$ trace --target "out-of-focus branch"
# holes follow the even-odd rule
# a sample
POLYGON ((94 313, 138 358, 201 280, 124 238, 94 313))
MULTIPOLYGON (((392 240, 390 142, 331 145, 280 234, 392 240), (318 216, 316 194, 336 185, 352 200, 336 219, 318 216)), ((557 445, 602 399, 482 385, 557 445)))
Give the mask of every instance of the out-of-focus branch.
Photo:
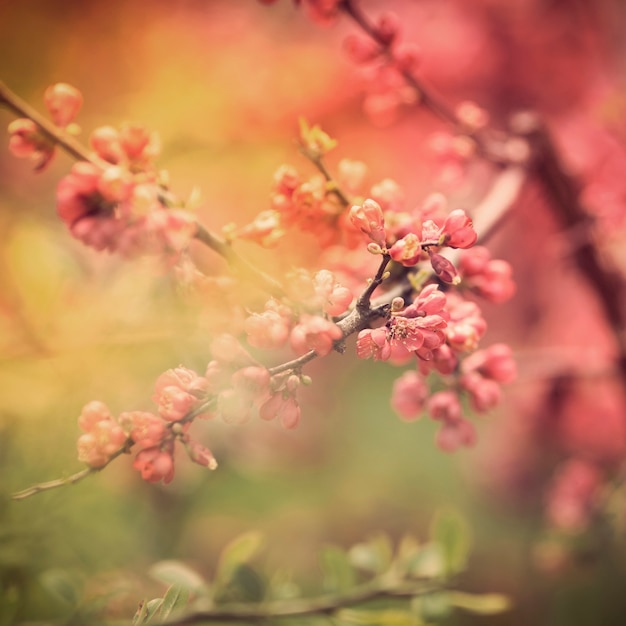
POLYGON ((161 622, 154 626, 183 626, 202 623, 265 622, 269 623, 278 618, 294 618, 318 615, 331 617, 339 610, 382 599, 410 599, 445 589, 445 583, 417 581, 413 583, 399 583, 395 585, 367 585, 338 595, 326 596, 315 598, 268 602, 261 605, 228 605, 208 610, 191 613, 182 617, 161 622))
POLYGON ((553 141, 546 127, 537 120, 529 126, 527 136, 533 151, 534 156, 531 162, 532 174, 540 182, 550 201, 551 206, 566 230, 584 227, 589 236, 572 251, 574 261, 579 271, 597 296, 609 326, 615 339, 618 351, 617 364, 624 388, 626 389, 626 291, 624 277, 601 252, 595 238, 593 217, 586 211, 580 200, 580 189, 578 181, 568 174, 562 164, 553 141))
MULTIPOLYGON (((110 164, 98 157, 73 137, 47 119, 0 81, 0 104, 9 109, 19 116, 32 120, 40 129, 43 134, 72 157, 80 161, 89 161, 102 168, 110 167, 110 164)), ((279 282, 256 268, 236 253, 228 243, 197 222, 196 239, 224 258, 232 267, 239 271, 241 275, 259 285, 274 296, 281 296, 285 294, 279 282)), ((181 203, 167 190, 162 190, 163 201, 169 206, 174 206, 181 203)))
POLYGON ((32 120, 40 129, 45 136, 59 146, 71 156, 77 160, 83 160, 92 162, 102 167, 104 162, 91 153, 77 140, 62 129, 58 127, 42 115, 29 104, 12 91, 0 80, 0 106, 4 106, 19 116, 32 120))

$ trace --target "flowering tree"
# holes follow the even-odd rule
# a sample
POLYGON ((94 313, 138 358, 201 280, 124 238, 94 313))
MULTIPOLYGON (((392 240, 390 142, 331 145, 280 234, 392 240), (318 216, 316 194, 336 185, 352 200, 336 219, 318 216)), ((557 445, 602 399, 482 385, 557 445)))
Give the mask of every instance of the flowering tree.
MULTIPOLYGON (((60 150, 75 160, 56 186, 56 213, 67 235, 96 253, 115 255, 131 265, 148 256, 162 275, 175 282, 179 301, 198 314, 196 324, 209 338, 203 367, 175 363, 155 379, 150 399, 112 412, 109 400, 85 398, 78 420, 78 460, 86 466, 81 471, 14 492, 14 501, 79 482, 127 455, 144 482, 170 484, 185 459, 214 471, 222 461, 211 442, 212 424, 247 425, 261 420, 292 431, 308 420, 306 393, 338 394, 325 380, 316 392, 316 374, 334 356, 384 362, 398 368, 389 389, 389 405, 402 421, 411 422, 425 415, 436 422, 435 446, 446 453, 477 445, 476 416, 491 412, 503 401, 502 386, 515 381, 518 369, 509 343, 527 343, 533 304, 544 298, 568 300, 580 284, 554 283, 555 254, 541 237, 561 231, 562 246, 598 310, 581 316, 580 322, 597 341, 595 353, 555 332, 554 324, 541 320, 532 342, 543 366, 526 369, 541 382, 523 393, 533 427, 520 429, 519 420, 506 417, 495 437, 515 439, 518 447, 495 445, 488 462, 498 469, 491 484, 508 490, 550 466, 542 488, 546 523, 558 532, 537 543, 536 563, 550 569, 568 561, 565 546, 606 523, 617 502, 611 484, 620 489, 624 448, 623 389, 626 373, 622 277, 609 252, 622 223, 621 195, 598 163, 622 163, 622 147, 600 146, 580 183, 572 174, 556 137, 563 129, 550 118, 560 103, 536 101, 532 112, 511 97, 478 104, 466 97, 453 107, 430 86, 419 49, 410 41, 398 15, 375 8, 370 13, 354 0, 295 2, 313 25, 349 25, 341 43, 363 88, 363 108, 375 127, 386 127, 414 110, 439 120, 442 128, 428 137, 439 180, 416 199, 391 177, 370 183, 367 163, 343 155, 331 165, 333 156, 345 147, 318 124, 300 117, 297 147, 309 166, 309 174, 286 164, 277 169, 266 206, 246 218, 205 224, 202 205, 176 192, 176 184, 158 164, 159 136, 140 123, 96 126, 85 141, 78 140, 83 95, 76 86, 57 81, 42 94, 47 117, 0 83, 0 103, 15 116, 8 128, 10 153, 33 160, 36 171, 47 170, 60 150), (520 304, 507 338, 489 342, 484 304, 491 314, 516 295, 520 304), (493 249, 505 217, 521 210, 520 196, 530 207, 521 235, 499 240, 516 245, 504 261, 493 249), (511 263, 542 275, 515 282, 511 263), (221 267, 206 259, 200 247, 225 262, 221 267), (571 364, 570 345, 582 365, 571 364), (546 418, 558 425, 547 432, 546 418)), ((350 623, 420 623, 447 617, 452 606, 480 613, 497 613, 509 605, 502 596, 461 593, 454 578, 466 567, 467 543, 464 524, 456 515, 438 514, 425 547, 406 537, 395 546, 385 538, 326 553, 328 597, 293 599, 283 584, 268 588, 250 563, 261 545, 257 534, 246 534, 223 549, 211 586, 181 564, 160 564, 152 573, 171 585, 164 596, 141 604, 134 622, 193 623, 323 615, 350 623), (171 612, 188 605, 190 594, 194 603, 176 620, 169 622, 171 612), (367 604, 381 599, 387 603, 372 609, 367 604)), ((476 2, 474 9, 486 25, 499 16, 500 4, 476 2)), ((524 76, 515 74, 522 92, 524 76)), ((445 79, 444 62, 437 66, 445 79)))

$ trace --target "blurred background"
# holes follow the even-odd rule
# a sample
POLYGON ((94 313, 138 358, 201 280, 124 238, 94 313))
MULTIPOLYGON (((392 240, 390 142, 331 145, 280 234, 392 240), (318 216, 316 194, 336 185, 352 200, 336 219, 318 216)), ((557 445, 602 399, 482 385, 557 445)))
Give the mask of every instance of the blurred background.
MULTIPOLYGON (((390 389, 400 370, 335 354, 309 368, 314 382, 299 429, 292 433, 263 422, 236 427, 210 422, 196 425, 221 465, 214 473, 180 462, 174 482, 167 486, 145 484, 125 457, 79 484, 11 503, 9 493, 81 469, 76 457, 77 418, 84 403, 99 398, 114 411, 149 409, 154 379, 179 363, 202 372, 207 363, 211 321, 198 325, 169 278, 147 263, 94 253, 71 238, 55 216, 55 186, 72 164, 63 153, 41 174, 3 149, 0 153, 0 483, 0 624, 63 618, 63 608, 46 592, 45 577, 61 572, 90 598, 106 596, 111 613, 129 618, 149 586, 145 570, 160 559, 180 559, 210 577, 221 547, 240 533, 257 528, 268 536, 268 567, 289 570, 295 580, 315 581, 321 545, 348 546, 382 530, 396 539, 408 532, 424 537, 434 511, 445 505, 462 513, 472 530, 474 547, 463 589, 507 593, 515 605, 510 613, 482 619, 459 613, 447 618, 449 624, 621 624, 626 613, 623 478, 626 425, 621 383, 611 368, 616 348, 594 291, 578 274, 571 257, 582 233, 563 232, 539 186, 529 183, 490 245, 493 254, 514 264, 518 293, 507 305, 484 307, 490 328, 483 345, 506 340, 517 350, 520 379, 508 388, 504 405, 479 422, 480 438, 474 449, 447 456, 435 447, 433 422, 401 423, 389 406, 390 389), (545 508, 563 471, 573 460, 593 469, 599 481, 585 526, 574 531, 556 527, 545 508)), ((453 207, 470 209, 486 194, 495 173, 482 163, 472 163, 452 181, 432 147, 431 136, 449 130, 427 112, 411 106, 383 113, 365 105, 372 83, 342 54, 342 39, 355 28, 345 19, 321 28, 284 0, 268 8, 253 0, 86 1, 26 0, 0 3, 0 79, 41 111, 44 88, 60 80, 80 88, 86 101, 78 119, 84 138, 98 125, 137 121, 159 132, 163 144, 159 166, 169 172, 174 193, 184 198, 199 192, 198 214, 206 225, 217 230, 230 221, 244 223, 268 206, 273 173, 284 162, 313 173, 295 146, 299 115, 321 126, 340 142, 329 158, 331 168, 344 156, 366 162, 371 184, 390 176, 404 189, 407 208, 419 205, 431 191, 444 191, 453 207)), ((544 115, 569 171, 580 177, 582 198, 597 220, 597 242, 615 265, 624 265, 624 209, 626 205, 624 6, 619 0, 588 2, 550 0, 397 0, 361 3, 372 14, 395 9, 401 17, 404 38, 422 48, 421 76, 453 105, 471 99, 490 113, 495 126, 505 128, 511 113, 530 108, 544 115)), ((273 267, 272 252, 241 249, 257 261, 273 267)), ((14 117, 0 109, 0 123, 6 126, 14 117)))

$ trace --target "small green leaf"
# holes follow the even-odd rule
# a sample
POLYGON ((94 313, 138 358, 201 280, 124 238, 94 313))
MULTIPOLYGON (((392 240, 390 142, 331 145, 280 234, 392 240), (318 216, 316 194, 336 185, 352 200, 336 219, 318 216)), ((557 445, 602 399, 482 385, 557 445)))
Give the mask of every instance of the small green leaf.
POLYGON ((168 618, 172 612, 183 608, 188 604, 190 594, 189 590, 178 585, 171 585, 167 590, 164 596, 159 617, 162 621, 168 618))
POLYGON ((247 563, 257 554, 263 545, 264 541, 263 537, 260 532, 251 531, 236 538, 228 544, 222 551, 217 569, 216 580, 218 580, 223 584, 230 580, 237 569, 240 565, 247 563))
POLYGON ((216 586, 214 601, 218 604, 237 602, 259 602, 264 599, 266 591, 266 585, 265 581, 255 569, 246 564, 242 564, 236 567, 227 583, 216 586))
POLYGON ((470 612, 482 615, 491 615, 500 613, 511 609, 511 600, 505 595, 496 593, 478 594, 473 594, 455 591, 449 593, 450 603, 456 607, 461 608, 470 612))
POLYGON ((411 557, 407 564, 407 571, 410 576, 416 578, 425 578, 429 579, 442 577, 445 571, 445 565, 442 547, 436 543, 429 543, 420 547, 418 551, 411 557))
POLYGON ((336 546, 327 546, 322 549, 320 556, 320 562, 324 577, 324 589, 329 592, 342 592, 354 586, 355 582, 355 573, 347 553, 342 549, 336 546))
POLYGON ((349 556, 351 563, 357 568, 377 574, 387 571, 391 564, 393 555, 393 550, 391 542, 388 536, 383 533, 378 533, 365 543, 361 543, 357 544, 350 549, 349 556))
POLYGON ((445 573, 448 575, 459 573, 465 569, 469 555, 471 542, 469 529, 464 519, 457 513, 451 510, 442 510, 437 513, 433 521, 431 529, 431 538, 441 546, 444 559, 445 569, 445 573))
POLYGON ((452 609, 450 602, 448 592, 433 592, 414 598, 412 605, 413 610, 426 622, 439 621, 445 618, 451 613, 452 609))
POLYGON ((147 623, 153 619, 159 612, 163 603, 163 598, 157 598, 151 600, 146 603, 146 615, 144 623, 147 623))
POLYGON ((172 560, 163 560, 153 565, 149 570, 150 576, 159 581, 169 585, 176 585, 186 590, 190 593, 198 595, 206 594, 208 590, 208 586, 205 580, 196 572, 180 561, 172 560))
POLYGON ((148 617, 148 604, 147 600, 141 601, 137 610, 132 620, 132 626, 139 626, 145 623, 148 617))

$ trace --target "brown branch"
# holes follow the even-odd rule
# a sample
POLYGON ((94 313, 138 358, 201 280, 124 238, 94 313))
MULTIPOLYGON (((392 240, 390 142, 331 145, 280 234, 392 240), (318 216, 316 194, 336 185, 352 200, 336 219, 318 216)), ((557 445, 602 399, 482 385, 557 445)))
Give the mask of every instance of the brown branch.
POLYGON ((62 129, 58 127, 42 115, 29 104, 12 91, 0 80, 0 104, 12 111, 19 116, 27 118, 33 121, 40 129, 45 136, 59 146, 72 157, 78 160, 90 161, 100 166, 106 166, 105 162, 99 159, 93 154, 88 151, 82 144, 62 129))

